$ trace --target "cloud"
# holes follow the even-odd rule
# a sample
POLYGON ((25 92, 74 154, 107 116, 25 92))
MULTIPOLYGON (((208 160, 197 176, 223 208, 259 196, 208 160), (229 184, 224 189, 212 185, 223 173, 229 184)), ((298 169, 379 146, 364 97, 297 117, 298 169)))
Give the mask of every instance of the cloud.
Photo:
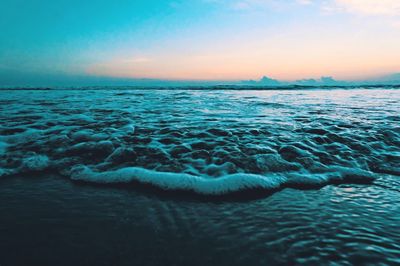
POLYGON ((296 2, 302 5, 309 5, 313 3, 313 1, 311 0, 297 0, 296 2))
POLYGON ((227 5, 234 9, 241 9, 245 10, 253 8, 268 7, 283 7, 301 5, 305 6, 316 5, 320 5, 324 11, 337 12, 344 12, 365 15, 377 15, 396 16, 400 16, 400 0, 322 0, 318 1, 314 0, 284 0, 286 1, 278 0, 203 0, 204 2, 209 3, 220 4, 227 5))
POLYGON ((233 9, 238 10, 247 10, 259 8, 275 8, 273 9, 297 5, 309 5, 313 3, 313 0, 289 0, 285 1, 277 0, 237 0, 233 1, 225 0, 202 0, 206 3, 210 3, 227 5, 233 9))
POLYGON ((151 58, 145 57, 136 57, 134 58, 126 59, 126 62, 131 63, 144 63, 151 62, 152 60, 151 58))
POLYGON ((392 22, 392 26, 395 28, 399 28, 400 30, 400 19, 398 20, 396 20, 392 22))
POLYGON ((400 16, 400 0, 332 0, 334 1, 329 1, 327 5, 325 6, 325 10, 331 11, 335 11, 351 13, 365 15, 373 15, 396 16, 400 16))

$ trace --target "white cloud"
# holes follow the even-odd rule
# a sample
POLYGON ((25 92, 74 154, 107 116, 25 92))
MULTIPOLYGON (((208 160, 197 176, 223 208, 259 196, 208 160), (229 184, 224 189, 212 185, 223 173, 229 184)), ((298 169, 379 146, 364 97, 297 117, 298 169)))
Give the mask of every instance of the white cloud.
POLYGON ((332 11, 339 11, 358 14, 365 15, 375 15, 396 16, 400 16, 400 0, 335 0, 331 1, 325 6, 325 10, 332 11))
POLYGON ((235 1, 227 0, 202 0, 206 3, 223 4, 229 6, 234 9, 239 10, 247 10, 257 8, 274 8, 274 9, 278 8, 287 7, 295 5, 308 5, 313 4, 313 0, 288 0, 284 1, 280 0, 233 0, 235 1))
POLYGON ((299 5, 321 5, 322 10, 332 12, 344 12, 365 15, 377 15, 396 16, 400 16, 400 0, 318 0, 277 0, 202 0, 207 3, 215 3, 227 5, 235 9, 246 9, 262 7, 277 7, 299 5))

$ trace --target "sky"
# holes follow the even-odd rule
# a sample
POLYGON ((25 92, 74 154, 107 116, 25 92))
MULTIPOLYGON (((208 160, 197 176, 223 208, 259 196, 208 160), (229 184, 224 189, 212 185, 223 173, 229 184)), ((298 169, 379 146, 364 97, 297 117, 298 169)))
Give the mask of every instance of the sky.
POLYGON ((376 78, 400 72, 400 0, 394 0, 180 0, 121 0, 117 1, 101 0, 1 0, 0 5, 0 84, 6 79, 8 83, 29 82, 33 80, 45 80, 49 77, 56 81, 67 81, 74 77, 96 77, 177 80, 226 80, 259 79, 264 76, 282 80, 294 80, 327 76, 342 80, 359 80, 376 78))

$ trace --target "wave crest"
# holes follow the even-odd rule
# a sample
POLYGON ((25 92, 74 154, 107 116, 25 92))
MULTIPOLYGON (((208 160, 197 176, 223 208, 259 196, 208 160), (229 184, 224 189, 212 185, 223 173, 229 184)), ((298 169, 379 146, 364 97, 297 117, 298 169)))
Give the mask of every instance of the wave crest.
POLYGON ((164 190, 175 190, 192 191, 198 194, 207 195, 224 195, 236 192, 259 189, 264 190, 274 190, 288 186, 288 187, 319 186, 338 182, 342 183, 351 182, 370 182, 374 180, 375 176, 369 172, 360 170, 342 168, 335 172, 322 174, 303 174, 299 173, 287 174, 277 174, 262 175, 242 173, 238 173, 216 178, 209 178, 182 173, 161 172, 135 167, 128 167, 110 171, 97 172, 84 165, 74 166, 71 172, 71 180, 107 184, 111 184, 137 182, 154 186, 164 190))

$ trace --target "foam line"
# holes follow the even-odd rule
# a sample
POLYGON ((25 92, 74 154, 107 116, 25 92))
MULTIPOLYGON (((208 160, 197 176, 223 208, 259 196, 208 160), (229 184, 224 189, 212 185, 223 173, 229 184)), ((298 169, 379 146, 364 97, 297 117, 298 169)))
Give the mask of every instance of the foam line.
POLYGON ((160 172, 134 167, 127 167, 112 171, 96 172, 86 166, 81 165, 73 168, 70 179, 75 180, 106 184, 138 182, 152 185, 165 190, 177 190, 192 191, 199 194, 208 195, 224 195, 235 192, 255 189, 272 190, 277 189, 284 185, 297 185, 301 186, 308 185, 322 185, 327 184, 333 181, 346 181, 346 179, 351 179, 358 178, 367 181, 373 180, 373 176, 369 172, 355 173, 349 170, 343 169, 339 172, 323 174, 303 174, 299 173, 293 174, 277 174, 261 175, 240 173, 228 175, 217 178, 211 178, 198 176, 182 173, 160 172))

